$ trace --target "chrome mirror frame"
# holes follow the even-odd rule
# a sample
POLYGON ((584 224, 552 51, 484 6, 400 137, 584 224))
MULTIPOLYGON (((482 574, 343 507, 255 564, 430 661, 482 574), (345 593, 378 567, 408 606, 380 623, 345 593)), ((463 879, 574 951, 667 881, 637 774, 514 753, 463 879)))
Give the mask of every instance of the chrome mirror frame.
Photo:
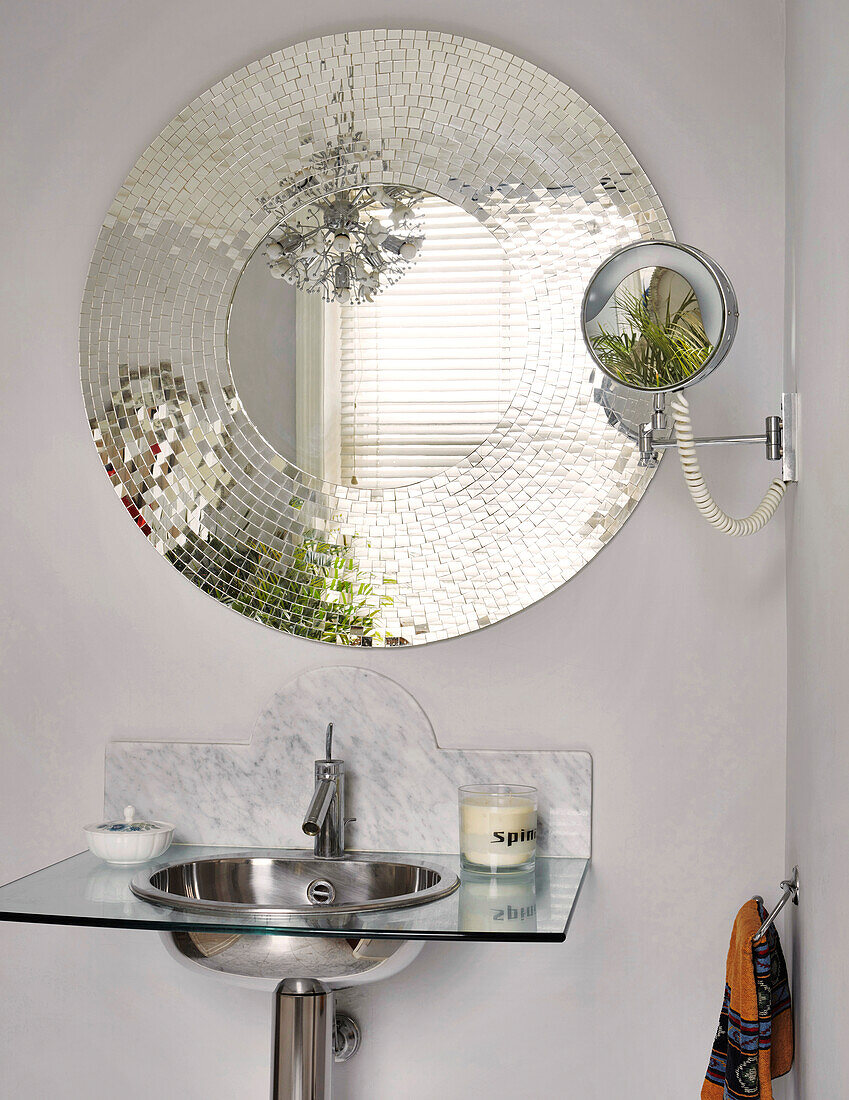
POLYGON ((581 332, 587 351, 602 373, 618 386, 645 394, 662 394, 680 391, 702 381, 716 369, 728 354, 737 332, 739 309, 733 285, 725 272, 712 258, 693 246, 671 241, 645 240, 630 244, 612 254, 600 265, 587 284, 581 307, 581 332), (713 330, 714 350, 702 368, 684 380, 664 387, 648 388, 631 385, 609 370, 594 348, 588 326, 624 278, 640 269, 649 267, 664 267, 676 272, 688 281, 698 297, 703 313, 709 312, 712 319, 704 321, 706 330, 713 330))

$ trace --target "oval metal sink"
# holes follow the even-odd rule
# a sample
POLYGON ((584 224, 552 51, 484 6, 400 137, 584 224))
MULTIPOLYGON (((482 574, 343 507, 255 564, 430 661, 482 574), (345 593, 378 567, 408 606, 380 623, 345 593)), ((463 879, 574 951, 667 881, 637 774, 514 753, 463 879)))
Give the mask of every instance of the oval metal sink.
POLYGON ((256 852, 182 862, 137 875, 130 885, 135 896, 158 905, 189 912, 236 916, 283 916, 362 913, 425 904, 447 896, 459 886, 459 878, 447 869, 421 862, 409 863, 362 856, 330 860, 256 852))

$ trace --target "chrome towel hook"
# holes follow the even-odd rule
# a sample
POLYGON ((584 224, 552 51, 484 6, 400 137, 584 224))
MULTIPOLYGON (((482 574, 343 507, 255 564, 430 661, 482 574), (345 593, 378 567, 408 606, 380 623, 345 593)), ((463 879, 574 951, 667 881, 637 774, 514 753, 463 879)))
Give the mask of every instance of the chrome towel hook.
POLYGON ((798 905, 800 888, 798 867, 794 867, 791 879, 781 881, 780 886, 783 892, 781 899, 769 914, 753 938, 755 942, 765 935, 787 903, 792 899, 794 904, 798 905))

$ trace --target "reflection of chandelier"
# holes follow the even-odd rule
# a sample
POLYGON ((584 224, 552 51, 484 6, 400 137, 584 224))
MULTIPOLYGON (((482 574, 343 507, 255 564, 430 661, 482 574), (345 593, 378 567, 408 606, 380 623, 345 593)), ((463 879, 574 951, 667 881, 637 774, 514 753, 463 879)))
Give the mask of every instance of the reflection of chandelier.
POLYGON ((289 223, 281 223, 268 238, 266 252, 272 276, 283 279, 303 291, 321 293, 326 300, 342 303, 372 301, 375 294, 398 280, 416 258, 423 239, 416 232, 420 227, 420 214, 416 208, 424 196, 421 191, 396 185, 354 187, 307 206, 289 223))

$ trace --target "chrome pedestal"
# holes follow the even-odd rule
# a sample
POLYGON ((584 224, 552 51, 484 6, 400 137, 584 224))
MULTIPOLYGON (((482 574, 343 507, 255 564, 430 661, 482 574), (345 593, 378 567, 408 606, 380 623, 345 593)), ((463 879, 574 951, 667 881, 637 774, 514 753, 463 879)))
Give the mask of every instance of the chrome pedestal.
POLYGON ((331 1080, 334 1052, 334 992, 320 982, 307 979, 286 979, 279 984, 275 996, 275 1014, 271 1100, 331 1100, 331 1080))

